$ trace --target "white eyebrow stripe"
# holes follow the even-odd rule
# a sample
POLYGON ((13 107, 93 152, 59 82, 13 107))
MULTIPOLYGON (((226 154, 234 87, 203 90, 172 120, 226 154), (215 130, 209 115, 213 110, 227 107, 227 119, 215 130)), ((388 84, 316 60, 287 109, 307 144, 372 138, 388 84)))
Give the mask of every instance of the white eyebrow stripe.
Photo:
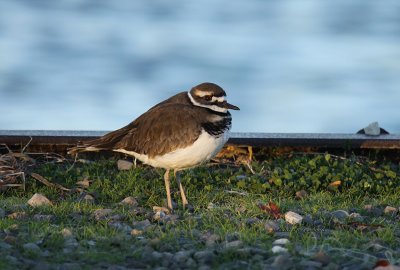
POLYGON ((208 96, 212 96, 212 92, 198 91, 195 92, 196 96, 201 97, 208 96))
POLYGON ((223 96, 221 97, 212 97, 212 100, 210 101, 214 102, 216 101, 220 102, 224 102, 225 101, 225 97, 223 96))
POLYGON ((219 112, 225 113, 229 110, 228 109, 219 107, 215 105, 203 105, 194 100, 194 99, 190 93, 189 91, 187 94, 193 105, 206 108, 219 112))

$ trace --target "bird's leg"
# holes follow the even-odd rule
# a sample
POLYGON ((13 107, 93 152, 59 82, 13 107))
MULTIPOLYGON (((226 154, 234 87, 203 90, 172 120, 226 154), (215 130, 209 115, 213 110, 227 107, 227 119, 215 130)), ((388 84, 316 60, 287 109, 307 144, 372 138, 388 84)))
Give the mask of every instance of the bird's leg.
POLYGON ((168 169, 167 169, 164 175, 165 184, 167 196, 167 202, 168 208, 172 211, 173 209, 170 190, 170 185, 169 174, 170 170, 168 169))
POLYGON ((183 186, 181 182, 180 177, 178 173, 178 171, 176 168, 174 171, 174 175, 178 183, 179 187, 182 200, 183 207, 185 210, 185 208, 188 204, 188 203, 184 190, 183 186))

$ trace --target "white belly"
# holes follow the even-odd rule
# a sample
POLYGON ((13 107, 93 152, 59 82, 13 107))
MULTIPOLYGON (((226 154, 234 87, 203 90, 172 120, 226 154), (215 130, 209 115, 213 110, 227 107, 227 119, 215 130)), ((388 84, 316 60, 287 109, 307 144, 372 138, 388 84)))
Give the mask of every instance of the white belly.
POLYGON ((213 137, 203 130, 201 134, 194 144, 188 147, 178 149, 170 153, 165 154, 161 156, 157 156, 150 158, 146 155, 139 154, 134 152, 128 151, 120 149, 114 151, 125 153, 134 156, 141 161, 154 167, 159 167, 167 169, 180 169, 193 167, 207 161, 213 157, 221 150, 223 146, 227 141, 229 137, 229 130, 217 138, 213 137))

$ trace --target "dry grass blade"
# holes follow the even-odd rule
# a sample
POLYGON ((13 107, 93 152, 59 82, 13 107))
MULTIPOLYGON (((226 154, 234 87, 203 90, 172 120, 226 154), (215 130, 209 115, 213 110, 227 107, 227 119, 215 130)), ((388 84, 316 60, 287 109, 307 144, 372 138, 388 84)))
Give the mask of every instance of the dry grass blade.
POLYGON ((30 175, 35 179, 40 182, 47 186, 52 187, 65 191, 71 191, 71 189, 66 188, 63 186, 57 183, 53 183, 47 180, 47 179, 40 175, 36 173, 31 173, 30 175))

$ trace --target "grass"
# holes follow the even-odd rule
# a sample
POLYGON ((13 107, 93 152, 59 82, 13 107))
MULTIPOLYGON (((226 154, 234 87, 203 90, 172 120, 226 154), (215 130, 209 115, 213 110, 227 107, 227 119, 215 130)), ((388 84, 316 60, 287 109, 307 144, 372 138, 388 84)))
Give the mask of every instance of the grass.
POLYGON ((400 264, 400 215, 383 214, 381 210, 388 205, 400 208, 400 165, 392 162, 352 156, 345 158, 322 154, 312 155, 301 154, 272 156, 265 160, 252 163, 254 174, 245 166, 228 166, 224 165, 204 166, 182 172, 182 179, 186 189, 189 202, 195 207, 193 213, 181 209, 180 197, 176 182, 172 183, 173 199, 179 204, 175 213, 178 217, 176 222, 157 222, 153 220, 152 206, 165 204, 165 190, 163 180, 163 171, 144 166, 139 166, 128 171, 118 171, 115 159, 104 159, 88 164, 77 163, 73 167, 68 163, 48 163, 35 167, 35 172, 54 182, 70 188, 75 187, 77 181, 88 179, 91 184, 85 191, 95 197, 95 204, 79 201, 79 193, 62 193, 58 189, 47 187, 29 177, 26 191, 12 189, 0 194, 0 208, 4 209, 7 215, 16 212, 25 212, 27 217, 23 219, 0 218, 0 238, 7 246, 0 249, 0 269, 29 268, 38 261, 51 267, 60 264, 74 264, 82 269, 105 268, 112 265, 119 265, 134 268, 145 268, 158 266, 196 268, 202 265, 223 268, 262 268, 274 263, 278 255, 271 252, 273 240, 284 237, 289 239, 289 256, 293 267, 301 268, 301 262, 309 261, 321 250, 330 257, 330 269, 352 265, 371 267, 381 258, 393 264, 400 264), (132 222, 149 219, 153 226, 142 235, 134 237, 125 231, 110 226, 109 219, 97 221, 93 216, 93 211, 104 208, 112 208, 113 214, 121 217, 118 222, 134 227, 132 222), (258 203, 266 203, 271 201, 278 205, 282 213, 292 211, 311 218, 313 222, 291 225, 281 219, 276 220, 258 207, 258 203), (211 250, 214 255, 210 261, 201 262, 193 256, 194 264, 180 264, 174 259, 165 259, 182 250, 188 250, 193 253, 204 250, 211 250), (25 203, 36 192, 46 196, 53 202, 52 206, 32 208, 25 203), (337 209, 359 213, 364 219, 357 221, 349 218, 334 222, 329 214, 337 209), (137 197, 141 212, 118 203, 127 196, 137 197), (70 229, 77 243, 75 247, 68 249, 67 240, 62 234, 64 228, 70 229), (273 219, 280 228, 274 233, 267 232, 264 223, 273 219), (38 221, 33 218, 35 214, 52 215, 56 218, 50 221, 38 221), (243 247, 231 249, 225 247, 226 243, 241 240, 243 247), (40 248, 40 252, 24 249, 25 243, 36 243, 40 248), (212 234, 217 235, 216 245, 207 245, 207 237, 212 234), (304 199, 296 199, 295 193, 302 189, 309 193, 304 199), (370 203, 374 206, 375 212, 363 208, 370 203), (250 247, 261 252, 245 250, 250 247))

